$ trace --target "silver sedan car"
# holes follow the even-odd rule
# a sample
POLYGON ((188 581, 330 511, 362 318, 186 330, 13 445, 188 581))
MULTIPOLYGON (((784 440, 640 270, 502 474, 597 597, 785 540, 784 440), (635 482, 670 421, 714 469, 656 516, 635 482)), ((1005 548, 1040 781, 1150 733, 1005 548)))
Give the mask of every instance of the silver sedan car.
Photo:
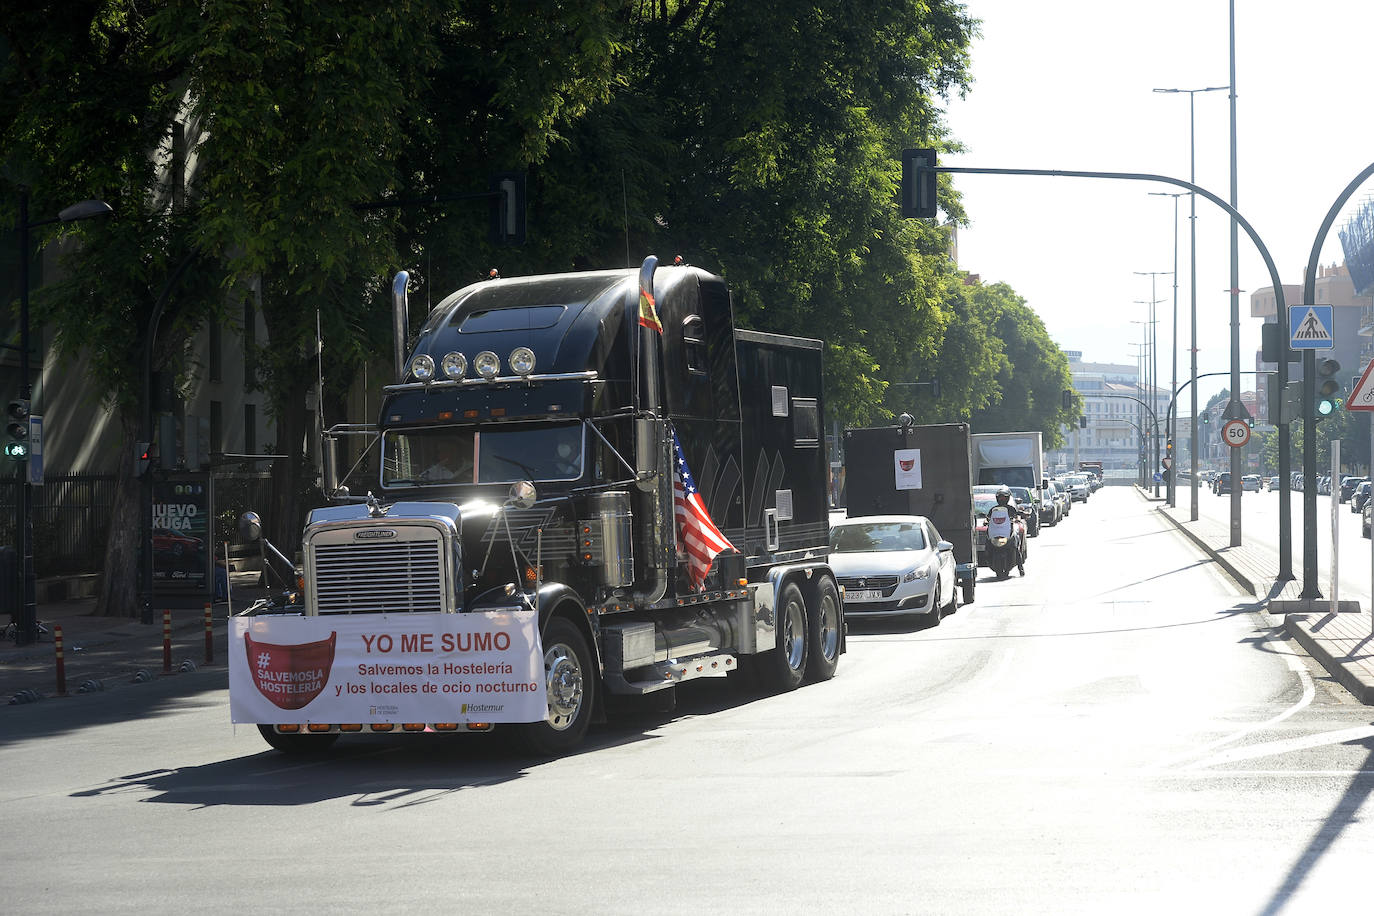
POLYGON ((844 614, 852 619, 925 615, 932 625, 938 624, 943 615, 956 611, 959 601, 953 544, 942 539, 932 523, 923 516, 885 515, 844 519, 830 528, 830 564, 844 590, 844 614))

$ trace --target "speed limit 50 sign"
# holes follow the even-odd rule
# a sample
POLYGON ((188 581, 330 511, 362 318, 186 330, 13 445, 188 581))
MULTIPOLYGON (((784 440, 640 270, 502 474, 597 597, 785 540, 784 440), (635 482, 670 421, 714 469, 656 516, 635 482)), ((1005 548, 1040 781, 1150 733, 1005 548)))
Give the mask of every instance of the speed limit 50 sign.
POLYGON ((1232 419, 1225 424, 1222 431, 1223 438, 1226 444, 1232 447, 1242 447, 1249 441, 1251 431, 1247 422, 1239 419, 1232 419))

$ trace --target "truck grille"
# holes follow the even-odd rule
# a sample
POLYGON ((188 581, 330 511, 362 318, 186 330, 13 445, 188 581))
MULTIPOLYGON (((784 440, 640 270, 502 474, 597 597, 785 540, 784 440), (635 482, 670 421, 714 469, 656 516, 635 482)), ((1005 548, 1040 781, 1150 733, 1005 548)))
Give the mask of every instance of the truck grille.
POLYGON ((315 544, 313 582, 319 614, 409 612, 443 612, 443 577, 439 540, 353 543, 334 545, 315 544))

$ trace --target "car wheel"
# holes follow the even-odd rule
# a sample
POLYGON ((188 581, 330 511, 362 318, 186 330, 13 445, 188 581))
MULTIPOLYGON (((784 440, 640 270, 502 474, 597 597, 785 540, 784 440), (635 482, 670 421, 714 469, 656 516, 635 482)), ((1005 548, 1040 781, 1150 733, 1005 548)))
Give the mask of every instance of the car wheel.
POLYGON ((940 624, 944 611, 940 589, 937 576, 937 579, 932 598, 932 607, 924 616, 929 627, 936 627, 940 624))
POLYGON ((834 676, 838 663, 843 623, 841 605, 838 590, 833 580, 826 576, 820 577, 811 593, 807 616, 808 636, 811 650, 807 665, 807 676, 812 681, 824 681, 834 676))
POLYGON ((957 613, 960 605, 959 596, 960 590, 956 581, 955 585, 951 590, 951 594, 950 599, 944 611, 946 615, 957 613))

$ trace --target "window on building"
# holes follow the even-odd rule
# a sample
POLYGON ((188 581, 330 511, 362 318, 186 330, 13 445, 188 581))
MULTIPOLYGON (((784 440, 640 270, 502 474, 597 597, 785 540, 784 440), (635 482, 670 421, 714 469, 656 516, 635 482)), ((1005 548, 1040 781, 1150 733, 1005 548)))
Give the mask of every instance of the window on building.
POLYGON ((251 298, 247 298, 244 303, 242 340, 244 356, 244 391, 253 391, 256 386, 256 355, 255 344, 256 316, 254 304, 251 298))
POLYGON ((257 454, 256 430, 256 404, 244 404, 244 431, 245 453, 250 454, 257 454))
POLYGON ((212 318, 208 327, 208 372, 210 381, 215 382, 222 381, 222 334, 219 322, 212 318))
POLYGON ((209 446, 211 453, 220 453, 224 452, 222 402, 211 400, 209 406, 210 441, 209 446))

